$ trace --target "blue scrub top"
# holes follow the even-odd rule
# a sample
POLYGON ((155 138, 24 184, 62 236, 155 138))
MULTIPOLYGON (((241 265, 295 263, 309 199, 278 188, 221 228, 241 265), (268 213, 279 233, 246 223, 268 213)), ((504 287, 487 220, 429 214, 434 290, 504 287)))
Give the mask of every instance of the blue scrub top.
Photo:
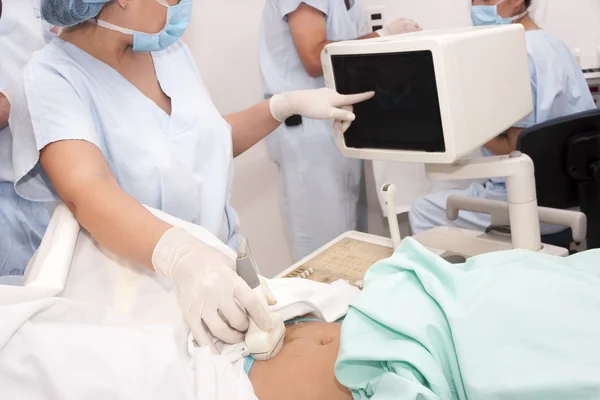
POLYGON ((323 77, 312 78, 308 75, 296 50, 287 20, 287 16, 294 11, 303 3, 325 14, 327 27, 327 40, 333 41, 350 40, 356 39, 364 33, 366 21, 362 8, 352 0, 350 2, 350 9, 346 9, 345 0, 267 0, 260 29, 259 50, 259 59, 263 77, 265 97, 288 91, 320 88, 324 87, 323 77))
MULTIPOLYGON (((591 92, 582 72, 573 54, 566 44, 553 34, 545 30, 526 31, 526 40, 534 107, 534 111, 525 118, 514 125, 518 128, 527 128, 557 118, 596 108, 591 92)), ((504 178, 493 178, 494 183, 504 183, 504 178)), ((487 156, 494 155, 484 147, 483 154, 487 156)))

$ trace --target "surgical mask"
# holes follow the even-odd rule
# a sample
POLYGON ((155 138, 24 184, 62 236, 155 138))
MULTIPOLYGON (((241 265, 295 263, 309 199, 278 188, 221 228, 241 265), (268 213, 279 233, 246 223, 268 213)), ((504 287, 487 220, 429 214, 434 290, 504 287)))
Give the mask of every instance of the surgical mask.
POLYGON ((171 6, 164 0, 155 0, 160 4, 167 7, 167 14, 165 27, 160 32, 152 34, 131 30, 117 26, 102 20, 98 20, 94 23, 101 27, 133 36, 133 51, 138 52, 159 51, 165 49, 177 41, 183 34, 190 22, 192 11, 192 0, 182 0, 176 5, 171 6))
POLYGON ((497 7, 506 0, 503 0, 493 6, 471 6, 471 14, 473 23, 475 26, 494 25, 510 24, 526 15, 528 12, 527 10, 523 13, 519 15, 511 17, 505 18, 501 17, 498 13, 497 7))

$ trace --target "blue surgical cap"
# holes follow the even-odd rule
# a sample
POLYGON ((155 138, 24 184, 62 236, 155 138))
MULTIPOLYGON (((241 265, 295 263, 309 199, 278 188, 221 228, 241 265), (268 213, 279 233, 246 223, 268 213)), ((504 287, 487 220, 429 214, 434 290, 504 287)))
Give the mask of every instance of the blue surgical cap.
POLYGON ((41 10, 42 18, 54 26, 65 27, 73 26, 97 16, 100 12, 105 4, 111 0, 41 0, 41 10))

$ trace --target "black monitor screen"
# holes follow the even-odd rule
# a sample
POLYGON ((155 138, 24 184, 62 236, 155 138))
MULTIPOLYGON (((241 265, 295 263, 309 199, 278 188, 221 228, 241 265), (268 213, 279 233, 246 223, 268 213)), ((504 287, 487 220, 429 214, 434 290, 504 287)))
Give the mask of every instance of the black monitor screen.
POLYGON ((345 135, 347 148, 367 148, 424 151, 429 152, 445 152, 445 147, 440 109, 434 69, 432 51, 416 51, 414 52, 392 53, 372 55, 344 55, 332 56, 333 69, 337 91, 342 94, 351 94, 375 90, 375 98, 354 106, 356 119, 345 135))

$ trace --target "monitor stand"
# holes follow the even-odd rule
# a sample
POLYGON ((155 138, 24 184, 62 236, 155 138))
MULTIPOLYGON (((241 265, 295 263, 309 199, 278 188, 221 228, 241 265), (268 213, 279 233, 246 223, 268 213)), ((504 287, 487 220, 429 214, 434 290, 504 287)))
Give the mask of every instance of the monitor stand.
MULTIPOLYGON (((523 249, 563 257, 569 254, 568 249, 541 243, 540 221, 572 228, 575 241, 586 239, 586 219, 584 213, 538 207, 537 202, 533 164, 529 157, 519 152, 507 156, 468 159, 452 165, 426 165, 428 178, 435 180, 454 180, 496 177, 506 177, 508 201, 504 202, 457 196, 449 197, 447 209, 449 219, 455 219, 460 209, 491 214, 493 224, 511 226, 511 235, 493 232, 487 233, 445 226, 437 227, 412 237, 451 264, 456 264, 471 257, 492 252, 515 249, 523 249)), ((342 278, 359 287, 366 271, 376 261, 389 257, 400 244, 401 237, 397 227, 395 211, 387 214, 392 228, 391 239, 352 231, 345 233, 281 273, 276 277, 298 277, 328 283, 342 278)), ((394 196, 396 189, 393 185, 385 185, 382 189, 388 206, 395 205, 394 196)))

